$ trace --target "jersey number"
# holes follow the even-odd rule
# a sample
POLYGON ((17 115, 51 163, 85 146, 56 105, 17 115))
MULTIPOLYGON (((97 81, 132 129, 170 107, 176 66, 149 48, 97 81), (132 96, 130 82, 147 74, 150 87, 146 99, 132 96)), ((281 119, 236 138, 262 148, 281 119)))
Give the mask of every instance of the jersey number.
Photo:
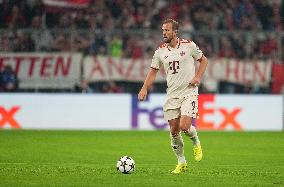
POLYGON ((179 61, 171 61, 173 62, 169 62, 169 69, 172 70, 172 74, 175 74, 179 72, 177 71, 179 68, 179 61))

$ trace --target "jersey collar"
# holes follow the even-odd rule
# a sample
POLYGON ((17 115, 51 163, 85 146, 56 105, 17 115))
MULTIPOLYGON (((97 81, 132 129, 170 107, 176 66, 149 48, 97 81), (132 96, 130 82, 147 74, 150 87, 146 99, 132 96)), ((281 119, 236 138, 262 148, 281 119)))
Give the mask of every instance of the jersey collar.
POLYGON ((181 38, 176 38, 178 39, 177 44, 175 47, 175 48, 170 47, 167 43, 167 48, 170 52, 172 49, 178 49, 180 46, 180 42, 181 44, 180 39, 181 38))

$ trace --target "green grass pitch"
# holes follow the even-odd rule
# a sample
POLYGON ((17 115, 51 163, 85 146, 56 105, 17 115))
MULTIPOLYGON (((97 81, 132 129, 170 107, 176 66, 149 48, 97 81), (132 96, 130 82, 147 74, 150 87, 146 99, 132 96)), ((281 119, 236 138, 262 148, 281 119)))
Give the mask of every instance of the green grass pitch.
POLYGON ((0 130, 0 186, 121 186, 133 186, 137 187, 144 186, 238 186, 284 186, 284 132, 199 132, 204 154, 204 159, 198 163, 193 160, 192 143, 184 136, 186 157, 190 168, 186 173, 179 175, 169 174, 176 164, 176 159, 171 149, 169 141, 169 132, 163 131, 54 131, 0 130), (122 174, 116 171, 116 161, 123 155, 131 156, 136 161, 136 171, 132 174, 122 174))

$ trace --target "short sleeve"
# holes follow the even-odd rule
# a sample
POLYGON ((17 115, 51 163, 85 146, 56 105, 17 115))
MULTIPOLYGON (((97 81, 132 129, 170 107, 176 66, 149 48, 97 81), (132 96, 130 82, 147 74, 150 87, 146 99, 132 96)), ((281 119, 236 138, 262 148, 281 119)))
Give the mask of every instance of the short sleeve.
POLYGON ((191 42, 192 48, 192 55, 195 60, 199 60, 203 55, 203 53, 199 48, 194 42, 191 42))
POLYGON ((158 50, 156 50, 152 59, 151 68, 158 69, 159 69, 161 64, 160 61, 159 57, 158 56, 158 50))

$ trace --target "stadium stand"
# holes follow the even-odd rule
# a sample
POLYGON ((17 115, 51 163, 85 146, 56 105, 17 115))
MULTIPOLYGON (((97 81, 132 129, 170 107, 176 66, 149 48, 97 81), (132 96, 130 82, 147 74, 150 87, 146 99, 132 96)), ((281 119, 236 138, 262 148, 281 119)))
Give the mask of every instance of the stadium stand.
MULTIPOLYGON (((161 40, 160 33, 160 23, 166 18, 178 19, 182 26, 180 33, 182 37, 189 38, 196 42, 208 58, 231 58, 245 60, 270 60, 274 63, 283 64, 284 40, 283 36, 284 16, 284 4, 282 0, 231 0, 227 1, 213 0, 179 0, 175 1, 153 0, 119 0, 115 1, 107 0, 85 0, 87 6, 69 7, 51 7, 46 1, 18 0, 3 0, 0 6, 0 52, 80 52, 85 55, 106 56, 137 59, 142 58, 150 58, 161 40)), ((224 93, 272 93, 272 85, 260 88, 252 83, 241 85, 224 81, 219 83, 219 89, 215 92, 224 93)), ((124 80, 112 82, 87 82, 93 92, 111 92, 110 85, 115 84, 118 88, 113 90, 136 93, 141 83, 134 83, 124 80)), ((153 89, 154 92, 163 92, 166 85, 157 83, 153 89)), ((61 90, 73 92, 84 85, 74 85, 74 90, 61 90)), ((205 87, 201 87, 202 92, 210 92, 205 87)), ((81 84, 86 85, 86 80, 81 80, 81 84)), ((36 91, 22 89, 21 91, 36 91)), ((37 91, 47 91, 46 89, 37 91)))

